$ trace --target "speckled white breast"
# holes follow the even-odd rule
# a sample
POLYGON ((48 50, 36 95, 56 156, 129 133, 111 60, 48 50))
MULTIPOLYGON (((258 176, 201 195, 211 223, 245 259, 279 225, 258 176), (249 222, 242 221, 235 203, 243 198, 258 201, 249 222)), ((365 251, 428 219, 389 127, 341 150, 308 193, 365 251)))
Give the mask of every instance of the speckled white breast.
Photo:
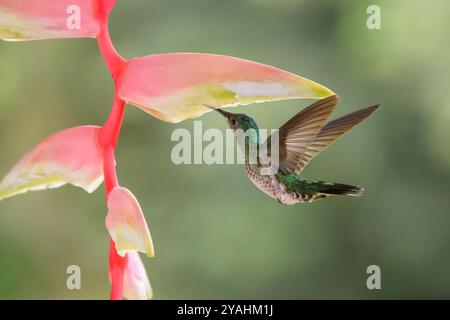
POLYGON ((256 187, 269 196, 284 204, 293 204, 304 201, 302 196, 297 194, 293 192, 287 192, 283 184, 279 183, 274 175, 259 175, 250 168, 251 167, 246 166, 246 171, 247 175, 256 187))

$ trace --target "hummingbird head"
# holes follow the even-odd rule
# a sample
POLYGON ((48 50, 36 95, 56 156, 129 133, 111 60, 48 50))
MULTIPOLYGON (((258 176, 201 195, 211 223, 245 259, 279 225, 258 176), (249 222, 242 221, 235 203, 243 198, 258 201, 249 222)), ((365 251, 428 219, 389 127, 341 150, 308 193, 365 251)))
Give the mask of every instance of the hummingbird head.
POLYGON ((255 156, 259 142, 259 130, 257 125, 255 121, 250 117, 244 114, 234 113, 227 112, 221 109, 217 108, 207 107, 221 114, 226 120, 229 126, 232 130, 238 143, 245 154, 245 158, 247 159, 250 157, 255 156))
POLYGON ((219 113, 225 118, 228 123, 229 127, 234 131, 238 130, 239 129, 243 130, 245 132, 250 129, 255 129, 257 131, 258 127, 255 121, 250 117, 245 114, 227 112, 221 109, 217 108, 209 108, 219 113))

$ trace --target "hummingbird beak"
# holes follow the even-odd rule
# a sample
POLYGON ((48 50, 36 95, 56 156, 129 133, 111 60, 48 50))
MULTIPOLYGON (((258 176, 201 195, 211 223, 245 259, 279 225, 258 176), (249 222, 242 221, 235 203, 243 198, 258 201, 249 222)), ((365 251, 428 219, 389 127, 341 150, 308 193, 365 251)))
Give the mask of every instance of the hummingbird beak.
POLYGON ((227 120, 229 117, 230 113, 223 110, 219 108, 214 108, 206 105, 204 106, 219 113, 225 117, 227 120))
POLYGON ((227 112, 221 109, 218 108, 214 110, 218 112, 226 118, 228 118, 230 114, 230 113, 227 112))

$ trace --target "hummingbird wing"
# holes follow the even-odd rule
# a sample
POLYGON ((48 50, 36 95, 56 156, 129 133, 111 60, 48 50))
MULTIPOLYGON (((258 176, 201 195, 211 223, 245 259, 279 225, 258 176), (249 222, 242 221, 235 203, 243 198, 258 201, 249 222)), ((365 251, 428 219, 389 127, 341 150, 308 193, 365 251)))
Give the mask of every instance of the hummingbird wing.
POLYGON ((306 149, 302 155, 302 160, 298 164, 295 170, 295 174, 299 174, 312 158, 318 155, 319 153, 345 133, 369 116, 379 108, 379 105, 375 105, 349 114, 328 123, 322 128, 317 136, 311 144, 306 149))
MULTIPOLYGON (((278 165, 279 169, 286 173, 295 173, 299 167, 303 167, 309 161, 308 148, 318 135, 338 103, 339 98, 335 95, 324 99, 323 99, 309 106, 297 114, 282 126, 278 131, 279 139, 279 161, 278 165)), ((271 136, 266 141, 268 153, 271 149, 271 136)))

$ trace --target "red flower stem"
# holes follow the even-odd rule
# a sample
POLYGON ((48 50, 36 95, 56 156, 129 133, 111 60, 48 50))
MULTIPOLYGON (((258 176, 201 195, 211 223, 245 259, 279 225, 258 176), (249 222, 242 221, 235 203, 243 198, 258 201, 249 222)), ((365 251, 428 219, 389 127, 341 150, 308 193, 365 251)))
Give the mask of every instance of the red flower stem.
MULTIPOLYGON (((100 140, 104 149, 104 170, 105 186, 106 200, 114 188, 119 185, 115 167, 115 146, 123 118, 124 102, 116 98, 117 103, 113 103, 113 108, 110 117, 100 133, 100 140), (102 143, 103 137, 106 141, 102 143)), ((120 300, 123 296, 123 271, 127 263, 128 256, 122 257, 116 251, 114 240, 110 239, 110 251, 109 258, 111 281, 112 285, 110 299, 113 300, 120 300)))
POLYGON ((125 108, 125 102, 118 97, 116 89, 114 96, 114 99, 111 111, 108 118, 106 122, 102 128, 99 139, 101 144, 104 148, 112 148, 114 151, 119 136, 123 119, 125 108))
POLYGON ((110 265, 110 272, 112 287, 110 296, 110 300, 122 300, 123 296, 123 270, 126 265, 127 261, 127 256, 123 257, 119 256, 116 250, 114 241, 110 238, 110 251, 109 255, 110 265))
MULTIPOLYGON (((119 185, 115 167, 115 149, 122 125, 125 107, 125 102, 119 98, 118 94, 117 81, 124 66, 126 66, 126 61, 116 51, 111 41, 108 29, 108 12, 100 12, 102 21, 101 30, 97 38, 98 43, 101 53, 114 81, 115 86, 114 99, 111 112, 105 124, 100 132, 99 140, 103 148, 104 158, 104 173, 106 200, 114 188, 119 185)), ((123 296, 123 272, 126 265, 128 257, 121 257, 117 252, 114 241, 110 238, 110 252, 109 256, 111 283, 112 284, 110 300, 120 300, 123 296)))
POLYGON ((101 13, 101 26, 99 35, 97 36, 97 40, 101 53, 106 64, 115 82, 119 76, 122 69, 126 64, 127 61, 119 55, 113 45, 109 34, 108 21, 108 13, 104 12, 106 13, 101 13))

